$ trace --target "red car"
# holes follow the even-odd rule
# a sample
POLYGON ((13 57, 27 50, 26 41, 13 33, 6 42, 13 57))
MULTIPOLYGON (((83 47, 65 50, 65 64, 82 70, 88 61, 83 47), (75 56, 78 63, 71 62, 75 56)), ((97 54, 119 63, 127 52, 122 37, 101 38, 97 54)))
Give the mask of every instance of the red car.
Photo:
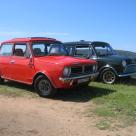
POLYGON ((98 75, 97 70, 97 65, 96 61, 83 59, 80 59, 67 56, 66 55, 67 52, 64 47, 60 42, 55 39, 49 38, 31 37, 33 38, 19 38, 6 41, 1 44, 0 51, 0 80, 1 84, 4 80, 4 79, 9 80, 11 80, 23 83, 30 85, 33 85, 35 89, 40 96, 45 97, 53 96, 58 88, 70 88, 76 85, 79 85, 83 83, 89 83, 90 80, 94 78, 98 75))

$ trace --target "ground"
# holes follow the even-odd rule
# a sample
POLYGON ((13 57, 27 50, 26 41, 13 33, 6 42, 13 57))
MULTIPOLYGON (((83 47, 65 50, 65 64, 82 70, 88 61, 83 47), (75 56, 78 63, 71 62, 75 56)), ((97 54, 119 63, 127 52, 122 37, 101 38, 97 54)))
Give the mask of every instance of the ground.
MULTIPOLYGON (((74 90, 74 93, 73 91, 60 93, 56 98, 52 99, 47 99, 38 97, 37 95, 32 93, 23 96, 21 95, 17 95, 21 93, 20 91, 15 95, 11 94, 7 94, 1 93, 0 96, 0 136, 58 136, 113 136, 134 136, 136 133, 136 127, 135 125, 124 128, 114 129, 101 130, 96 127, 96 124, 98 120, 98 117, 93 114, 92 116, 88 116, 86 115, 88 108, 90 111, 90 106, 93 110, 95 104, 94 102, 90 100, 90 96, 82 94, 84 93, 80 91, 79 92, 74 90)), ((7 90, 13 88, 12 84, 7 84, 9 85, 1 86, 1 90, 5 88, 5 86, 7 90)), ((19 90, 20 88, 23 92, 26 88, 25 89, 23 85, 19 85, 15 88, 19 90)))
POLYGON ((136 127, 129 128, 118 131, 117 132, 113 131, 104 131, 100 130, 95 127, 95 123, 96 119, 94 118, 90 118, 86 117, 82 114, 88 105, 88 103, 80 102, 82 103, 64 101, 58 100, 27 98, 9 98, 5 96, 1 96, 0 99, 0 136, 54 136, 58 135, 65 136, 115 136, 133 136, 136 132, 136 127))

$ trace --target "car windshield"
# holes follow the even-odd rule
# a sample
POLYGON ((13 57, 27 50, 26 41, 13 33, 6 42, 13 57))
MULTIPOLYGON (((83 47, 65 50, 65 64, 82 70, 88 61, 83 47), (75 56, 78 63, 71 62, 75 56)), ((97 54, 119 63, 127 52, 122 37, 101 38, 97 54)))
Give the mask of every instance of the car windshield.
POLYGON ((90 56, 94 55, 94 51, 93 50, 90 46, 86 45, 80 45, 76 46, 75 52, 75 56, 78 56, 88 58, 90 56))
POLYGON ((62 44, 52 44, 49 50, 49 54, 47 55, 54 56, 67 56, 68 54, 68 53, 64 45, 62 44))
POLYGON ((32 45, 32 49, 34 56, 39 57, 41 57, 49 55, 50 48, 54 45, 60 43, 58 42, 48 42, 50 43, 44 42, 34 42, 32 45))
POLYGON ((114 55, 117 53, 112 49, 112 47, 110 45, 106 44, 102 44, 102 46, 99 42, 99 45, 95 45, 94 43, 94 48, 96 52, 97 55, 100 56, 114 55))

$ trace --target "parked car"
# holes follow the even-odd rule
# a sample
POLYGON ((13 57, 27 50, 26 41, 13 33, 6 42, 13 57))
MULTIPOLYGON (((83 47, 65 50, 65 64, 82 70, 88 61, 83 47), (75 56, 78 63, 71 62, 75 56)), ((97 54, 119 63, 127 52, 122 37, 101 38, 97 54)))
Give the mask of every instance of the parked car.
POLYGON ((64 43, 64 44, 68 51, 70 56, 78 57, 82 58, 86 58, 96 60, 98 63, 98 68, 99 74, 98 78, 105 83, 110 84, 114 83, 119 78, 124 77, 128 77, 132 75, 136 74, 136 59, 134 59, 118 55, 108 43, 104 42, 97 42, 83 41, 84 40, 77 42, 70 42, 64 43))
POLYGON ((98 75, 97 70, 97 62, 93 60, 81 59, 76 58, 68 56, 65 56, 67 53, 66 49, 62 46, 61 42, 57 41, 56 39, 48 38, 33 37, 31 38, 19 38, 6 41, 1 44, 0 51, 0 83, 1 83, 5 80, 3 79, 11 80, 23 83, 30 85, 33 85, 35 89, 40 96, 45 97, 53 96, 58 88, 70 88, 76 85, 80 85, 83 83, 89 83, 90 80, 94 78, 98 75))

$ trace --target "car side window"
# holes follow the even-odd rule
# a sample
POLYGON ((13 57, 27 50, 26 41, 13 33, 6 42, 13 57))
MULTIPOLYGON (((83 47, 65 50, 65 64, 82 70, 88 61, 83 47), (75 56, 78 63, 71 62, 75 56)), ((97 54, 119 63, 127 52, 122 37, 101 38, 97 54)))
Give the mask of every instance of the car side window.
POLYGON ((27 45, 25 44, 15 44, 13 55, 16 56, 21 57, 25 57, 27 49, 27 45))
POLYGON ((35 45, 34 43, 32 47, 34 55, 35 56, 46 56, 48 53, 47 45, 46 45, 42 43, 35 43, 35 45))
POLYGON ((11 56, 12 54, 13 45, 11 44, 3 44, 0 49, 0 56, 11 56))

